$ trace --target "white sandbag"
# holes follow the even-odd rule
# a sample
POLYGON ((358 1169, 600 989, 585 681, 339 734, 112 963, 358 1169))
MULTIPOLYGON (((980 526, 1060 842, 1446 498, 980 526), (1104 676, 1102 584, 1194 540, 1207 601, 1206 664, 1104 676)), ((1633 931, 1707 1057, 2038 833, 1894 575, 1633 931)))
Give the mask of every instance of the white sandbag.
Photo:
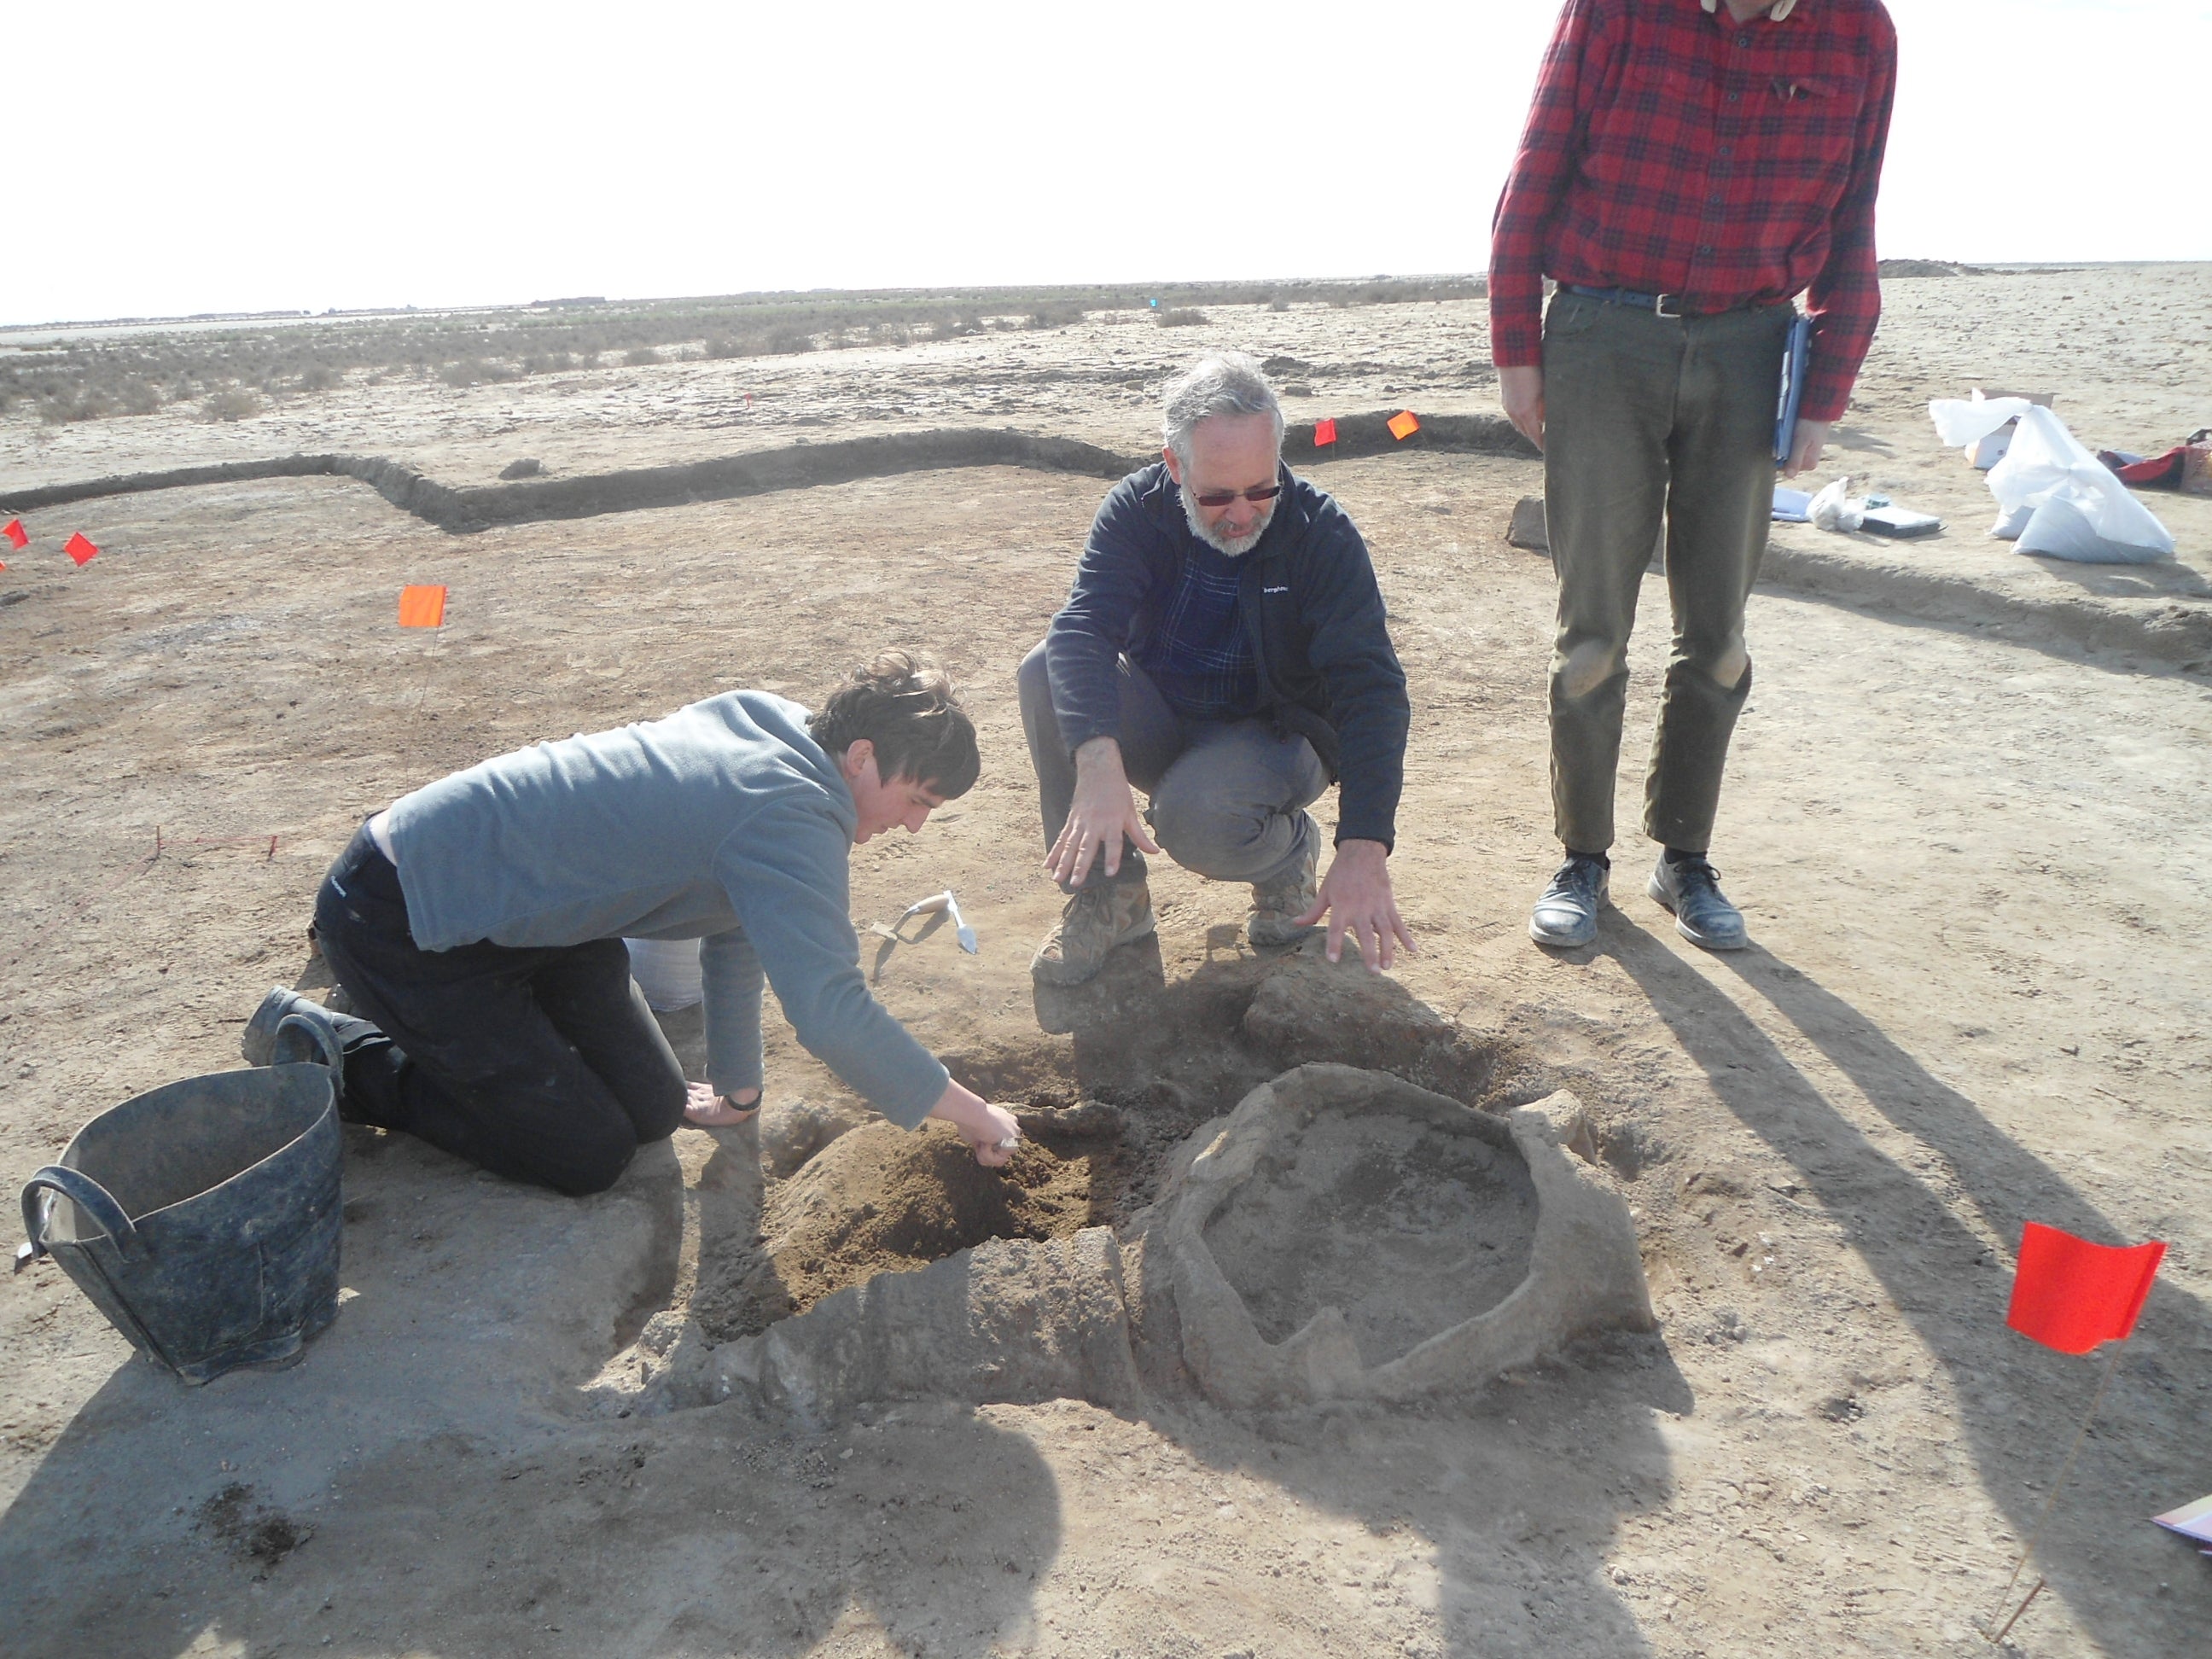
POLYGON ((2172 550, 2170 540, 2165 547, 2114 541, 2102 535, 2083 507, 2067 496, 2056 495, 2029 510, 2029 516, 2014 539, 2018 551, 2090 562, 2142 562, 2158 558, 2172 550))
POLYGON ((632 975, 653 1009, 665 1013, 698 1005, 704 998, 699 942, 697 939, 670 940, 627 939, 623 941, 630 955, 632 975))
POLYGON ((2021 416, 2013 444, 1988 476, 1991 490, 2008 514, 2021 506, 2032 509, 2014 543, 2019 550, 2087 562, 2141 562, 2172 554, 2174 538, 2112 471, 2081 444, 2051 410, 2031 404, 2021 416))
POLYGON ((1943 441, 1970 444, 2009 419, 2019 422, 2013 442, 1986 477, 2001 511, 1990 534, 2014 541, 2019 550, 2083 562, 2142 562, 2172 554, 2173 537, 2111 471, 2087 451, 2051 410, 2022 398, 1933 401, 1929 411, 1943 441))

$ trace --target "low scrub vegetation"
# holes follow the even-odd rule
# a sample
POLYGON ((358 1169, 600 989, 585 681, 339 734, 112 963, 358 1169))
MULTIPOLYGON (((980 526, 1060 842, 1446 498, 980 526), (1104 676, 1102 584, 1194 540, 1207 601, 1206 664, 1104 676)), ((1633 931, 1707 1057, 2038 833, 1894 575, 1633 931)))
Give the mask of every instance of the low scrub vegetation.
POLYGON ((208 394, 200 405, 200 419, 210 422, 235 422, 258 415, 264 409, 263 398, 252 389, 240 385, 220 388, 208 394))
POLYGON ((1123 322, 1152 308, 1161 326, 1197 325, 1225 307, 1413 303, 1479 298, 1485 289, 1480 278, 1371 279, 1368 281, 1189 284, 1153 290, 1113 287, 757 294, 720 298, 627 302, 576 298, 497 310, 252 318, 183 331, 106 335, 0 355, 0 415, 26 406, 52 424, 154 413, 167 404, 234 407, 251 397, 254 408, 337 388, 353 377, 368 385, 411 380, 459 388, 685 358, 726 360, 804 353, 828 347, 896 347, 1012 329, 1048 330, 1072 326, 1097 313, 1123 322))

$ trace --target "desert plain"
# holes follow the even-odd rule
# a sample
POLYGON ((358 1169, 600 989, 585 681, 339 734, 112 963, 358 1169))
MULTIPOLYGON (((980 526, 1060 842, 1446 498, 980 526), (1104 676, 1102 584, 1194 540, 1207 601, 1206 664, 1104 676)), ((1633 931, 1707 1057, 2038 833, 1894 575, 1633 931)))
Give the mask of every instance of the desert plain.
MULTIPOLYGON (((1887 280, 1883 327, 1826 464, 1947 522, 1910 544, 1781 526, 1750 617, 1756 686, 1738 735, 1714 855, 1754 938, 1739 956, 1698 952, 1645 896, 1633 813, 1666 628, 1663 577, 1647 578, 1623 769, 1614 905, 1590 949, 1540 951, 1524 922, 1551 865, 1544 707, 1551 574, 1506 529, 1541 468, 1510 442, 1407 444, 1296 461, 1366 532, 1410 681, 1414 718, 1393 878, 1419 947, 1374 995, 1478 1057, 1471 1107, 1571 1089, 1635 1224, 1657 1328, 1590 1339, 1475 1387, 1408 1402, 1233 1411, 1163 1364, 1138 1399, 905 1397, 811 1422, 739 1398, 674 1407, 650 1385, 671 1345, 732 1342, 868 1273, 920 1266, 879 1237, 842 1265, 786 1250, 824 1123, 858 1149, 811 1198, 928 1204, 851 1098, 770 1018, 769 1104, 757 1133, 678 1132, 604 1196, 574 1201, 493 1181, 404 1138, 349 1130, 342 1310, 297 1365, 187 1389, 133 1355, 50 1261, 0 1290, 0 1650, 12 1655, 424 1655, 1710 1656, 1975 1654, 2100 1372, 2005 1328, 2009 1272, 2024 1221, 2170 1251, 2022 1585, 2048 1580, 2004 1645, 2033 1656, 2184 1656, 2212 1645, 2212 1566, 2148 1518, 2212 1491, 2212 1146, 2205 1131, 2212 1007, 2212 501, 2147 493, 2179 552, 2142 567, 2064 566, 1993 541, 1983 479, 1935 440, 1925 404, 1980 388, 2042 392, 2089 445, 2153 453, 2212 422, 2212 266, 1948 271, 1887 280)), ((1133 1229, 1176 1148, 1283 1060, 1243 1020, 1265 977, 1361 971, 1256 956, 1242 940, 1245 893, 1154 865, 1161 932, 1091 995, 1041 1003, 1025 963, 1054 915, 1012 679, 1065 592, 1106 476, 1056 466, 934 465, 714 498, 448 530, 346 476, 31 495, 97 479, 307 453, 382 457, 452 489, 493 489, 518 460, 550 483, 880 438, 1010 431, 1139 461, 1156 447, 1158 386, 1199 349, 1235 346, 1269 361, 1294 423, 1407 408, 1449 422, 1496 412, 1482 301, 1287 287, 1277 297, 1184 295, 1173 328, 1138 301, 805 343, 823 349, 709 356, 705 337, 497 376, 357 367, 216 409, 210 383, 97 419, 44 421, 32 396, 0 410, 0 489, 34 538, 0 576, 0 1180, 14 1189, 95 1112, 167 1080, 235 1066, 243 1021, 270 982, 328 987, 303 932, 319 874, 367 812, 487 754, 757 685, 808 701, 884 643, 933 650, 964 685, 985 745, 982 781, 927 827, 855 851, 851 896, 861 929, 949 886, 981 939, 969 957, 943 933, 887 954, 878 992, 967 1081, 1025 1109, 1109 1102, 1123 1145, 1031 1148, 1020 1225, 1133 1229), (443 629, 401 632, 393 602, 403 583, 448 586, 443 629), (102 550, 79 569, 58 549, 78 531, 102 550)), ((0 331, 0 369, 88 337, 0 331)))

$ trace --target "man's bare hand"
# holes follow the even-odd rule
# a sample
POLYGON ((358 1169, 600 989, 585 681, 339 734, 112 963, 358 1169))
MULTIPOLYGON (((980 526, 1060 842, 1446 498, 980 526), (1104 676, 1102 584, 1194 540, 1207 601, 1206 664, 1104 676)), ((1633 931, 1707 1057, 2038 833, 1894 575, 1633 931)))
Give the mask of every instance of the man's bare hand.
POLYGON ((1832 422, 1800 418, 1796 424, 1790 457, 1784 467, 1784 476, 1794 477, 1817 466, 1832 428, 1832 422))
POLYGON ((1362 840, 1341 841, 1310 910, 1296 920, 1298 926, 1310 926, 1328 915, 1326 955, 1331 963, 1340 961, 1344 936, 1350 932, 1368 969, 1377 971, 1392 967, 1398 945, 1412 955, 1419 953, 1395 905, 1388 868, 1388 852, 1381 842, 1362 840))
POLYGON ((1125 836, 1144 852, 1157 854, 1160 850, 1146 831, 1125 774, 1117 740, 1102 736, 1085 742, 1075 752, 1077 780, 1068 818, 1046 859, 1045 868, 1065 889, 1080 886, 1096 859, 1103 857, 1109 878, 1119 874, 1125 836))
POLYGON ((945 1090, 927 1115, 951 1123, 968 1143, 979 1165, 988 1168, 1000 1167, 1010 1162, 1022 1133, 1015 1117, 1003 1108, 989 1103, 956 1082, 949 1081, 945 1090))
POLYGON ((1540 451, 1544 447, 1545 404, 1542 368, 1537 365, 1504 368, 1499 370, 1501 402, 1508 420, 1540 451))
POLYGON ((694 1127, 735 1127, 751 1121, 757 1113, 763 1093, 757 1085, 726 1095, 719 1094, 709 1083, 688 1083, 684 1115, 686 1122, 694 1127))

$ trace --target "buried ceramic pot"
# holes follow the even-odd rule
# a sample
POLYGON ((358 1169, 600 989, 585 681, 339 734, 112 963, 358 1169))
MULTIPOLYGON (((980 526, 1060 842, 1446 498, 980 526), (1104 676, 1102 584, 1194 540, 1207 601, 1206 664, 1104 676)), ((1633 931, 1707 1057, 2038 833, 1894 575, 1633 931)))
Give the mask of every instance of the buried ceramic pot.
POLYGON ((1599 1170, 1561 1149, 1589 1133, 1579 1103, 1563 1092, 1501 1116, 1483 1113, 1382 1073, 1310 1064, 1256 1088, 1233 1110, 1164 1195, 1153 1241, 1171 1275, 1183 1360, 1205 1391, 1224 1405, 1267 1409, 1334 1398, 1403 1399, 1468 1387, 1557 1351, 1575 1336, 1606 1328, 1650 1330, 1654 1325, 1632 1223, 1624 1202, 1599 1170))

